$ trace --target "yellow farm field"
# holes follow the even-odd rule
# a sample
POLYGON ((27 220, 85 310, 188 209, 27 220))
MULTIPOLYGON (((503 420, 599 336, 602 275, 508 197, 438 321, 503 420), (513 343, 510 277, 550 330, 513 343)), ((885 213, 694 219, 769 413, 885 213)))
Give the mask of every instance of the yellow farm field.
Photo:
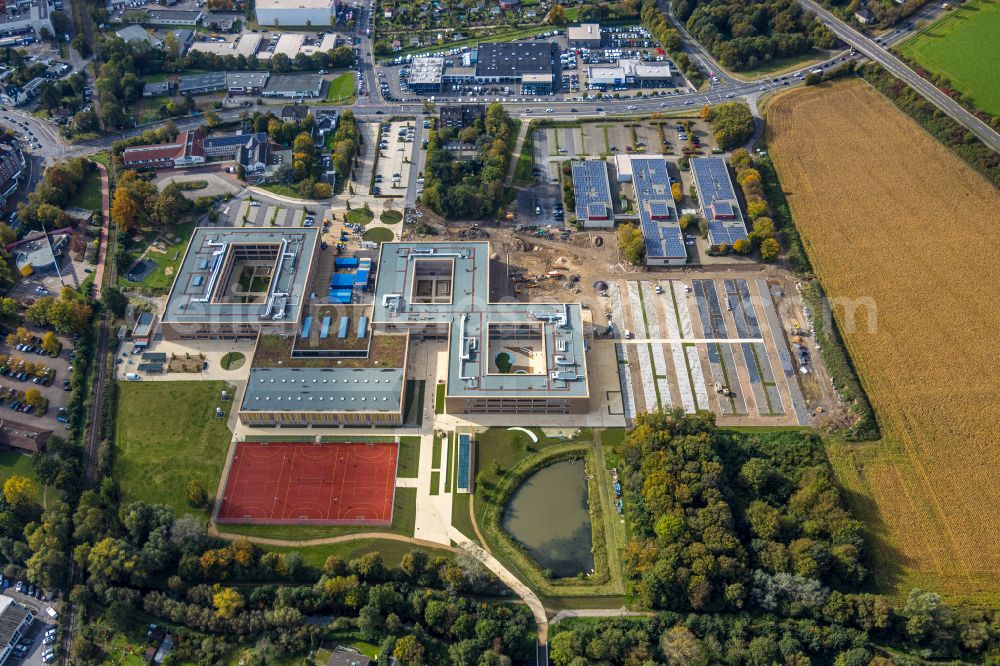
POLYGON ((915 584, 943 592, 953 599, 994 604, 1000 597, 1000 303, 1000 267, 996 240, 1000 227, 1000 193, 864 82, 851 80, 794 91, 776 99, 767 111, 769 147, 816 273, 830 297, 859 305, 852 331, 845 308, 834 309, 850 350, 886 435, 882 441, 865 445, 833 444, 829 450, 837 473, 869 528, 875 551, 877 580, 885 591, 904 593, 915 584), (869 305, 876 314, 870 325, 865 314, 869 305))

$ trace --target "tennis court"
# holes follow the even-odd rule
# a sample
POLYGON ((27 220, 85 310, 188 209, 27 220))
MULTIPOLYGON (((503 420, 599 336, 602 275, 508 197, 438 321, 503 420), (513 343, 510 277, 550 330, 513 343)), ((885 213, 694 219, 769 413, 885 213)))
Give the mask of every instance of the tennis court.
POLYGON ((237 446, 227 480, 218 519, 220 523, 366 525, 391 525, 398 447, 396 442, 363 443, 241 442, 237 446))

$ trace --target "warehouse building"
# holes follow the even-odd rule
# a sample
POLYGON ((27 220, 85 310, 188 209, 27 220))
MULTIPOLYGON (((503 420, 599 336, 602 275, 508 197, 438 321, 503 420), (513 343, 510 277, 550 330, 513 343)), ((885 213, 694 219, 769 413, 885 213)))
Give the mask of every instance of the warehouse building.
POLYGON ((136 18, 142 19, 142 22, 154 25, 164 25, 193 27, 199 24, 205 15, 199 10, 144 9, 135 13, 136 18))
POLYGON ((319 28, 328 28, 335 13, 336 0, 256 0, 255 9, 258 23, 262 26, 302 27, 309 26, 319 28))
POLYGON ((559 49, 558 44, 547 42, 511 42, 507 43, 483 43, 479 45, 476 67, 476 81, 482 83, 522 83, 522 92, 530 94, 547 94, 558 89, 560 80, 559 49))
POLYGON ((601 44, 601 29, 600 24, 590 23, 577 26, 572 26, 567 29, 567 34, 569 45, 574 47, 589 48, 600 48, 601 44))
POLYGON ((161 330, 165 339, 228 339, 255 338, 261 331, 283 333, 294 332, 306 299, 308 278, 318 246, 318 230, 313 228, 285 228, 278 230, 259 228, 217 228, 200 227, 195 229, 166 302, 161 318, 161 330))
POLYGON ((575 202, 575 212, 577 220, 585 228, 598 228, 609 229, 614 227, 614 213, 606 162, 602 160, 572 161, 572 174, 575 202))
POLYGON ((703 216, 708 224, 708 236, 710 248, 714 251, 725 251, 731 248, 737 240, 744 240, 748 237, 746 227, 732 181, 725 160, 719 156, 690 159, 691 170, 699 196, 699 205, 703 216))
POLYGON ((264 71, 259 71, 255 72, 227 72, 225 75, 225 86, 229 95, 258 95, 262 93, 269 78, 269 73, 264 71))
POLYGON ((579 304, 490 302, 490 250, 487 242, 449 242, 421 243, 382 243, 379 255, 372 318, 373 329, 386 333, 406 333, 414 340, 442 340, 448 343, 448 371, 444 406, 448 413, 483 414, 512 413, 563 414, 587 411, 589 396, 582 311, 579 304))
POLYGON ((317 74, 273 74, 268 77, 262 93, 264 97, 276 98, 303 99, 317 98, 321 96, 324 83, 323 77, 317 74))
POLYGON ((180 77, 178 81, 178 93, 181 95, 197 95, 210 93, 225 90, 226 84, 226 72, 211 72, 211 73, 188 75, 180 77))
POLYGON ((588 89, 606 90, 636 88, 660 88, 672 86, 673 72, 668 63, 647 63, 634 59, 620 59, 616 65, 593 65, 588 67, 588 89))

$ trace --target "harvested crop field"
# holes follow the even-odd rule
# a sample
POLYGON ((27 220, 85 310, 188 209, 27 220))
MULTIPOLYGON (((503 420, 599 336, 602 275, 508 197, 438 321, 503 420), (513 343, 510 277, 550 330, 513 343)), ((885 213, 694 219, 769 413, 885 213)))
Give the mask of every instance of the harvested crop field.
POLYGON ((855 79, 794 91, 777 99, 768 107, 768 144, 815 271, 831 298, 858 304, 853 331, 843 308, 834 311, 884 431, 884 440, 869 444, 835 444, 829 447, 833 464, 869 529, 876 561, 876 579, 884 591, 905 594, 911 586, 922 585, 958 599, 995 604, 1000 600, 1000 485, 995 481, 1000 464, 996 392, 1000 382, 999 310, 995 301, 1000 282, 994 242, 1000 193, 864 82, 855 79), (871 305, 878 317, 869 326, 865 306, 871 305))

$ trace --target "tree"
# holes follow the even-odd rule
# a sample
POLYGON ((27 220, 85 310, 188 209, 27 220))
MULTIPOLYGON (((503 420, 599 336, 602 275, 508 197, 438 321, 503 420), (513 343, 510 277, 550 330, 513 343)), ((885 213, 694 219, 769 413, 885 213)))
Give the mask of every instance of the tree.
POLYGON ((43 349, 53 357, 59 354, 61 348, 61 344, 56 336, 53 332, 49 331, 42 336, 42 341, 41 345, 43 349))
POLYGON ((762 261, 771 262, 777 258, 780 251, 780 247, 777 241, 773 238, 767 238, 762 241, 760 249, 762 261))
POLYGON ((683 191, 680 182, 675 182, 671 184, 671 192, 675 203, 680 203, 683 197, 683 191))
POLYGON ((217 584, 213 588, 213 604, 218 614, 222 617, 231 619, 235 617, 237 612, 241 610, 245 604, 243 596, 234 588, 223 588, 217 584))
POLYGON ((31 506, 37 504, 38 493, 38 489, 34 482, 30 479, 22 476, 15 475, 10 477, 4 482, 3 489, 3 495, 8 504, 15 508, 31 506))
POLYGON ((621 254, 625 260, 634 265, 641 265, 645 255, 645 244, 643 236, 641 232, 635 225, 626 223, 619 226, 616 234, 621 254))
POLYGON ((768 207, 765 201, 759 200, 754 200, 752 201, 748 201, 747 208, 747 213, 751 220, 755 220, 760 217, 768 215, 768 207))
POLYGON ((127 188, 122 187, 118 187, 113 198, 110 214, 112 219, 120 230, 129 231, 134 228, 138 221, 139 215, 139 206, 130 194, 127 188))
POLYGON ((393 651, 393 656, 402 663, 408 665, 419 664, 423 663, 425 651, 423 646, 415 636, 411 635, 407 635, 398 640, 393 651))
POLYGON ((700 666, 709 663, 709 655, 704 645, 690 630, 683 626, 676 626, 664 632, 660 640, 660 647, 668 664, 682 666, 700 666))
POLYGON ((565 10, 563 6, 559 4, 555 4, 548 12, 546 16, 546 22, 552 25, 565 25, 567 21, 565 10))
POLYGON ((753 247, 753 245, 750 241, 746 239, 742 238, 735 240, 732 247, 734 251, 740 254, 749 254, 753 247))
POLYGON ((188 481, 186 488, 186 499, 188 504, 193 508, 204 508, 208 502, 208 495, 202 481, 197 479, 193 479, 188 481))
POLYGON ((40 391, 36 388, 32 388, 25 391, 24 397, 24 401, 31 406, 33 410, 40 412, 46 407, 48 403, 47 399, 43 397, 40 391))
POLYGON ((125 310, 128 304, 128 299, 122 291, 115 287, 106 287, 102 292, 102 300, 104 304, 113 315, 117 317, 121 317, 125 314, 125 310))

